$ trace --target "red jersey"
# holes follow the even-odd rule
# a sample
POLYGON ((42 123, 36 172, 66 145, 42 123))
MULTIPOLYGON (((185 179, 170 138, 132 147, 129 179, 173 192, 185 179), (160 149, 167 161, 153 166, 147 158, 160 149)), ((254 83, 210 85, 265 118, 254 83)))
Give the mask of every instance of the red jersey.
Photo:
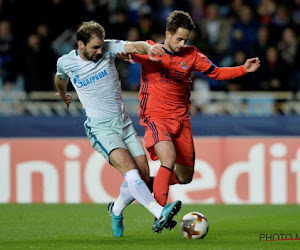
MULTIPOLYGON (((243 66, 233 67, 218 67, 212 63, 209 59, 194 46, 184 46, 180 52, 175 54, 168 51, 166 51, 165 55, 157 62, 149 60, 148 55, 144 55, 134 54, 132 58, 141 64, 141 83, 139 95, 140 106, 138 115, 140 119, 144 119, 148 117, 179 119, 184 119, 189 117, 190 107, 190 92, 192 81, 190 77, 193 71, 197 71, 214 79, 219 80, 225 80, 239 77, 247 73, 246 72, 243 66)), ((146 41, 153 46, 156 43, 152 41, 146 41)))

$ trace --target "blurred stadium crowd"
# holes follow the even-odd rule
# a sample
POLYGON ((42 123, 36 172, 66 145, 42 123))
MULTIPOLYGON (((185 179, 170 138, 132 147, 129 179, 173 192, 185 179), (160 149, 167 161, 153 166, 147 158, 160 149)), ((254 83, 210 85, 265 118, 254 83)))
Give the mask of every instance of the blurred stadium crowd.
MULTIPOLYGON (((32 91, 54 91, 53 77, 56 70, 56 61, 58 57, 76 47, 75 30, 81 22, 94 20, 102 24, 106 30, 106 39, 120 39, 133 41, 150 39, 160 43, 164 40, 165 24, 168 14, 174 10, 179 9, 189 12, 197 26, 188 43, 195 46, 212 60, 217 66, 233 66, 243 64, 248 57, 258 56, 261 61, 261 67, 258 72, 227 82, 219 82, 206 78, 200 74, 193 74, 195 82, 206 85, 210 90, 239 91, 289 91, 298 92, 300 88, 300 0, 234 0, 230 1, 220 0, 214 1, 200 0, 31 0, 0 0, 0 89, 21 89, 28 93, 32 91)), ((123 84, 122 89, 129 91, 139 89, 139 65, 118 61, 118 65, 123 84)))

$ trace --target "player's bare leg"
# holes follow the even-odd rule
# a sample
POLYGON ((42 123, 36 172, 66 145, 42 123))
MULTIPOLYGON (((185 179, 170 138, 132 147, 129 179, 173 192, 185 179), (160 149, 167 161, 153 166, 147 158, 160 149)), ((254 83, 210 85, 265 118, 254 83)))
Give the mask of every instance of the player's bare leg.
POLYGON ((151 182, 149 167, 148 162, 146 156, 147 155, 141 155, 136 157, 135 156, 134 161, 135 163, 138 168, 140 174, 142 179, 143 179, 149 188, 150 188, 149 186, 150 180, 151 182))
POLYGON ((133 169, 137 169, 137 168, 128 150, 123 148, 117 148, 111 152, 109 156, 109 160, 112 166, 113 166, 118 170, 124 175, 127 172, 133 169))

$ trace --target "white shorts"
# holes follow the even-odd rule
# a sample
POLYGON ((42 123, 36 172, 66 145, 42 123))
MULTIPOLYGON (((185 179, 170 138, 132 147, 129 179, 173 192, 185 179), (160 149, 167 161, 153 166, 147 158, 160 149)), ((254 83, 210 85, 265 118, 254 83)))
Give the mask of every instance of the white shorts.
POLYGON ((130 118, 127 113, 123 113, 107 119, 100 120, 88 118, 84 124, 86 133, 89 140, 91 144, 95 150, 103 155, 105 159, 109 162, 109 155, 114 149, 121 148, 128 149, 130 153, 133 158, 140 155, 145 155, 145 152, 142 143, 133 126, 130 118))

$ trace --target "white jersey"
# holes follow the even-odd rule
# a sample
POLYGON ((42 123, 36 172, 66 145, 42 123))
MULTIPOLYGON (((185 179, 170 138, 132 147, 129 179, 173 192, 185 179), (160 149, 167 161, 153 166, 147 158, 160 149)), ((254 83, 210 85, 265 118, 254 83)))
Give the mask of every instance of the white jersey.
POLYGON ((125 52, 124 45, 128 42, 117 40, 105 40, 102 49, 102 57, 98 62, 90 61, 84 61, 78 54, 77 50, 73 50, 69 53, 60 57, 57 62, 57 75, 64 79, 70 79, 76 91, 86 113, 87 117, 95 119, 103 119, 111 117, 124 111, 125 105, 121 93, 121 83, 119 78, 119 74, 116 68, 115 62, 116 54, 125 52))

